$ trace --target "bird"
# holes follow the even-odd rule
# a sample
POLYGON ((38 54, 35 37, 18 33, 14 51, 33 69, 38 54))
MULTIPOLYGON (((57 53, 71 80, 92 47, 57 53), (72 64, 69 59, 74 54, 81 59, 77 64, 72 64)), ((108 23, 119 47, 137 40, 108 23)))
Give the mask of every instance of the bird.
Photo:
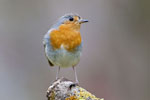
POLYGON ((58 66, 56 77, 56 81, 57 80, 59 76, 60 68, 63 68, 72 67, 74 72, 75 78, 75 82, 78 83, 79 83, 77 76, 76 70, 75 66, 79 63, 81 55, 83 42, 80 31, 81 24, 84 23, 88 22, 88 20, 86 19, 82 19, 78 14, 70 13, 68 14, 66 14, 58 19, 56 23, 57 24, 52 25, 52 26, 44 36, 43 40, 45 55, 47 59, 50 66, 58 66))

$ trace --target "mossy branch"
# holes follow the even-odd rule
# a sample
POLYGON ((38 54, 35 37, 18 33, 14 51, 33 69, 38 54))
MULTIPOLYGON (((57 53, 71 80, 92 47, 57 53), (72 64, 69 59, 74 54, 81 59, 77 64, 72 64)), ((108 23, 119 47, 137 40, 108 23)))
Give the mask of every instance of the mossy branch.
POLYGON ((103 99, 97 98, 92 94, 87 91, 73 82, 65 78, 61 78, 59 79, 54 82, 53 83, 48 89, 47 92, 47 96, 48 100, 105 100, 103 99))

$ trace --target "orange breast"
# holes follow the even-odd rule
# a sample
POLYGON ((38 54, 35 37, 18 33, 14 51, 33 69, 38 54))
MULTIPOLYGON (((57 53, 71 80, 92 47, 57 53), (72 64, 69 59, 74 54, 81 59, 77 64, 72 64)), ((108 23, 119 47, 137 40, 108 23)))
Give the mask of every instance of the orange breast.
POLYGON ((75 30, 73 28, 72 29, 70 24, 70 26, 66 25, 61 25, 58 30, 55 30, 51 31, 50 36, 50 42, 54 50, 55 49, 59 49, 61 46, 62 44, 66 50, 71 51, 75 49, 75 48, 81 44, 81 37, 80 32, 75 30))

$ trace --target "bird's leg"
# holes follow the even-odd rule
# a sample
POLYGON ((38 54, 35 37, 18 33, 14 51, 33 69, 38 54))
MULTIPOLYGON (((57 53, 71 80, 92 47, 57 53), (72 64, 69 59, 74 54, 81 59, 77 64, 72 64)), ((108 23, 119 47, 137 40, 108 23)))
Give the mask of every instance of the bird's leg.
POLYGON ((76 70, 75 66, 71 67, 73 68, 75 76, 75 80, 78 85, 79 82, 77 76, 76 70))
POLYGON ((58 79, 59 75, 60 67, 58 67, 56 77, 56 81, 58 79))

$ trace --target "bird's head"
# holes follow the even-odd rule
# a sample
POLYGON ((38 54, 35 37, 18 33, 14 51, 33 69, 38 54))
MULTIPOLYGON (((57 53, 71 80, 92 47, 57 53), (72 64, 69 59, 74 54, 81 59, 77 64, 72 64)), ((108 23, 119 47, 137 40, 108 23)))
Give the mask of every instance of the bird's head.
POLYGON ((56 29, 57 26, 57 28, 61 26, 62 25, 69 29, 69 28, 74 30, 79 31, 80 29, 81 24, 84 23, 88 22, 88 20, 84 19, 82 19, 79 15, 75 14, 67 14, 59 18, 58 22, 54 25, 56 29))

